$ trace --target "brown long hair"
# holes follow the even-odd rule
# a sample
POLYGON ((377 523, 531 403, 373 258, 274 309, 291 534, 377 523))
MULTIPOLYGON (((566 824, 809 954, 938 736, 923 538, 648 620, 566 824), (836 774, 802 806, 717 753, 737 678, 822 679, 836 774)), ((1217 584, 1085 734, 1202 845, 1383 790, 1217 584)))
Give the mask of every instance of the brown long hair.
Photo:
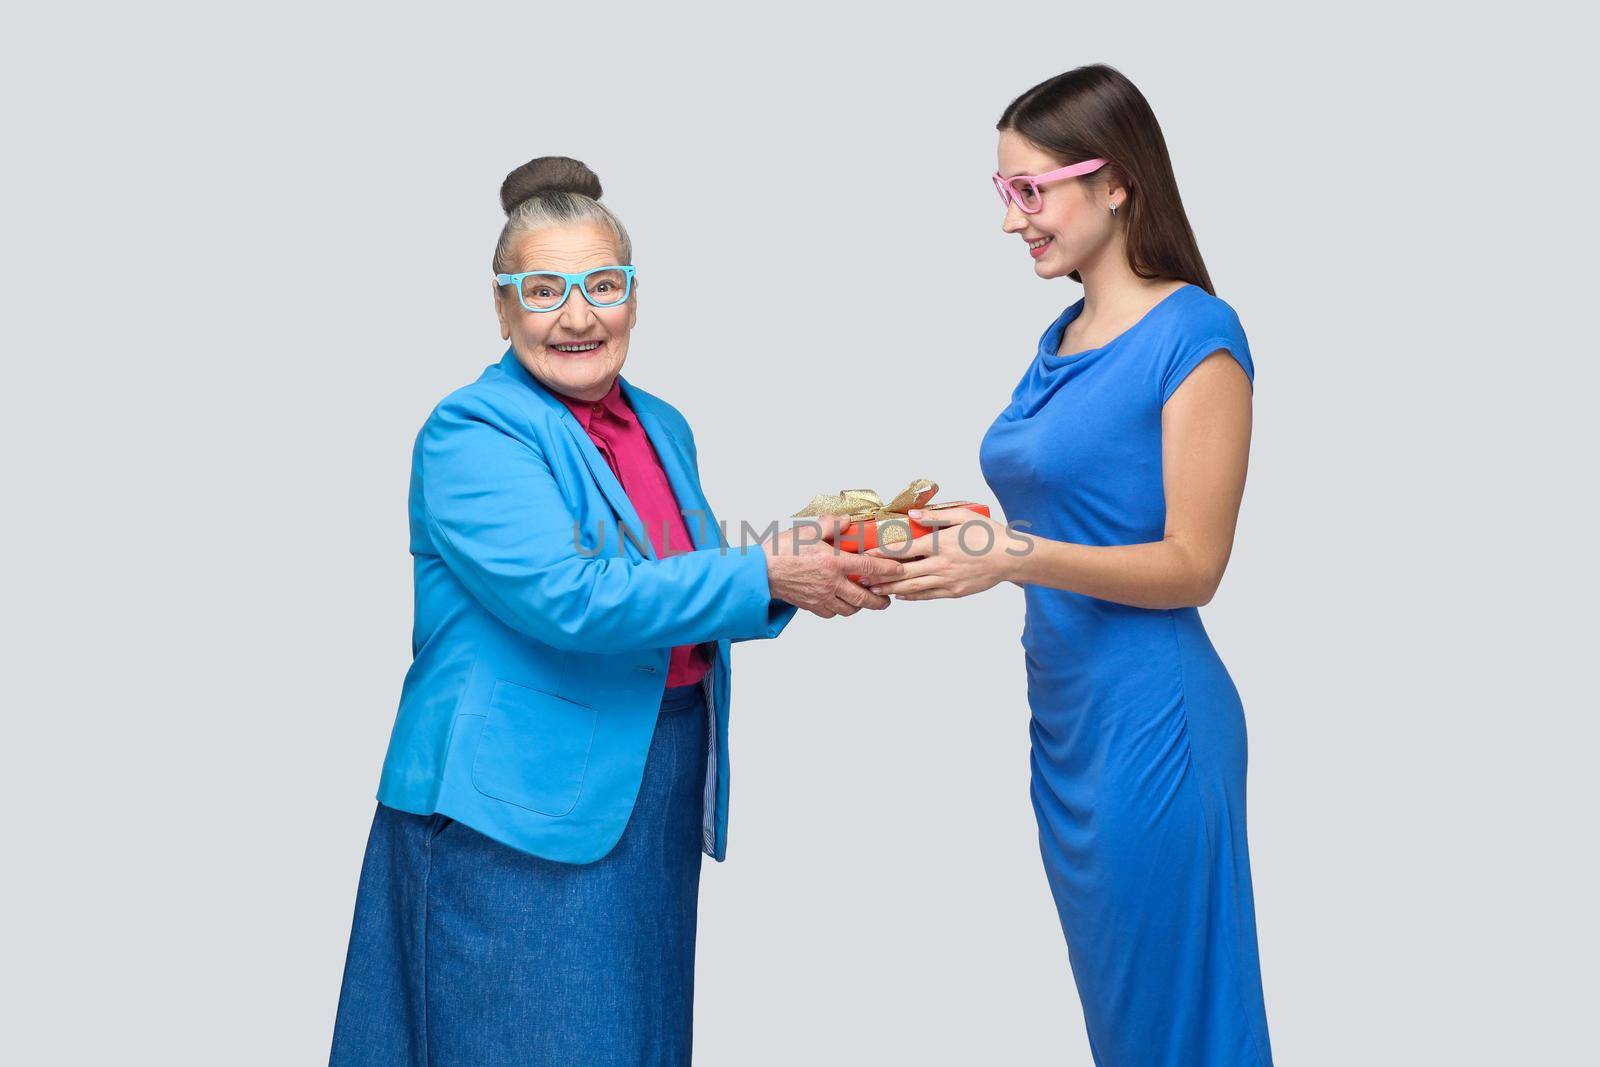
MULTIPOLYGON (((1190 282, 1216 295, 1179 196, 1166 144, 1156 117, 1142 93, 1119 70, 1097 63, 1062 73, 1025 91, 1005 108, 996 130, 1012 130, 1065 164, 1099 157, 1109 160, 1108 165, 1081 180, 1103 183, 1114 174, 1127 190, 1127 199, 1118 209, 1125 231, 1127 256, 1131 270, 1142 278, 1168 278, 1190 282)), ((1069 276, 1081 283, 1078 271, 1069 276)))

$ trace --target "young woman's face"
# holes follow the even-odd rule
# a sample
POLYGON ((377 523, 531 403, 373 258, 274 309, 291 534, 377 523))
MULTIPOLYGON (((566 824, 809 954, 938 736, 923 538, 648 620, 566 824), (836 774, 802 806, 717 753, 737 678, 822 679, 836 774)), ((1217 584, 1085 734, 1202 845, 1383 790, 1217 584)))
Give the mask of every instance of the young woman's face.
MULTIPOLYGON (((1115 236, 1117 221, 1109 210, 1110 203, 1123 200, 1121 189, 1102 190, 1103 183, 1094 183, 1092 174, 1053 182, 1040 186, 1042 207, 1036 214, 1024 213, 1013 201, 1007 204, 1002 230, 1022 237, 1027 251, 1032 257, 1036 274, 1043 278, 1065 277, 1097 257, 1115 236)), ((1003 177, 1044 174, 1077 161, 1057 160, 1013 130, 1003 130, 999 135, 998 170, 1003 177)))
MULTIPOLYGON (((557 311, 531 313, 523 307, 513 286, 496 286, 495 302, 503 339, 510 340, 519 361, 534 378, 551 390, 579 399, 597 400, 606 395, 627 358, 631 330, 636 322, 637 283, 626 303, 615 307, 595 308, 574 287, 557 311)), ((524 235, 513 251, 511 273, 540 269, 576 274, 600 266, 619 265, 615 236, 608 227, 595 222, 555 227, 524 235)))

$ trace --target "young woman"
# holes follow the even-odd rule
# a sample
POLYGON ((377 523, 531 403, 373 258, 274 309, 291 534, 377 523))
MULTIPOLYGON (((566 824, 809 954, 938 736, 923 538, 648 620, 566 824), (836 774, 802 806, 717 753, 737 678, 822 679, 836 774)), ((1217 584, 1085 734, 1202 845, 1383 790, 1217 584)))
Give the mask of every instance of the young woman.
POLYGON ((996 186, 1006 206, 1004 230, 1022 239, 1038 276, 1079 281, 1084 294, 1050 325, 1011 399, 984 437, 980 455, 984 475, 1012 523, 1028 523, 1025 552, 999 523, 971 512, 939 513, 957 528, 938 530, 894 554, 908 558, 904 577, 873 590, 911 600, 972 595, 1007 580, 1023 585, 1026 598, 1025 652, 1032 721, 1032 791, 1045 867, 1059 911, 1095 1061, 1103 1067, 1269 1067, 1271 1059, 1259 969, 1245 823, 1246 736, 1239 695, 1202 627, 1197 608, 1211 600, 1227 564, 1245 480, 1251 421, 1253 363, 1234 309, 1215 295, 1181 203, 1159 125, 1143 95, 1120 72, 1098 65, 1070 71, 1024 92, 1001 115, 996 186))

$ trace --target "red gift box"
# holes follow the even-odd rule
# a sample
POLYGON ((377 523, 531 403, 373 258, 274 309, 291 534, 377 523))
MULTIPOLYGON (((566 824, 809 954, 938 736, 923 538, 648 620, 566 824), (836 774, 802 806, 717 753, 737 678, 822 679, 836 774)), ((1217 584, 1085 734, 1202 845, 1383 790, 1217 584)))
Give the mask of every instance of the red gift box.
MULTIPOLYGON (((879 545, 879 528, 881 523, 895 527, 906 527, 909 531, 909 537, 899 536, 901 530, 895 529, 889 544, 902 544, 908 540, 913 540, 940 528, 927 526, 909 518, 887 518, 883 519, 870 519, 853 522, 842 530, 833 544, 842 551, 856 553, 865 552, 879 545)), ((987 505, 964 501, 925 505, 921 510, 932 511, 943 509, 967 509, 987 517, 991 514, 987 505)), ((908 555, 890 555, 891 559, 904 560, 920 557, 908 555)), ((859 581, 861 575, 849 574, 848 578, 853 581, 859 581)))
MULTIPOLYGON (((988 517, 990 513, 988 505, 965 501, 929 503, 939 486, 930 480, 918 479, 886 505, 873 490, 847 490, 836 496, 819 495, 795 517, 837 514, 861 516, 842 529, 834 541, 835 547, 846 552, 863 553, 881 545, 894 545, 929 534, 939 527, 925 525, 908 517, 905 513, 912 510, 933 511, 945 509, 967 509, 988 517)), ((901 559, 916 558, 908 556, 892 556, 901 559)), ((854 581, 859 575, 848 575, 854 581)))
MULTIPOLYGON (((929 526, 904 516, 858 520, 843 528, 833 543, 842 551, 857 553, 866 552, 880 545, 880 525, 889 526, 890 534, 887 543, 891 545, 918 538, 943 527, 929 526)), ((919 510, 930 512, 945 509, 965 509, 989 517, 990 511, 988 505, 966 501, 955 501, 923 505, 919 510)))

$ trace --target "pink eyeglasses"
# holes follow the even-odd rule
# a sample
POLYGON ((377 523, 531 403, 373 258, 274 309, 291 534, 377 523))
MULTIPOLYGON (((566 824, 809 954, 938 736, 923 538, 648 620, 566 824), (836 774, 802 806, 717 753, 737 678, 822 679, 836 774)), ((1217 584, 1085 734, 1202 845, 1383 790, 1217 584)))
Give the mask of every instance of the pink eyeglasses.
POLYGON ((1102 158, 1094 158, 1039 175, 1021 175, 1005 178, 997 170, 991 178, 1003 203, 1015 202, 1021 211, 1030 214, 1036 213, 1043 207, 1039 185, 1091 173, 1109 162, 1102 158))

